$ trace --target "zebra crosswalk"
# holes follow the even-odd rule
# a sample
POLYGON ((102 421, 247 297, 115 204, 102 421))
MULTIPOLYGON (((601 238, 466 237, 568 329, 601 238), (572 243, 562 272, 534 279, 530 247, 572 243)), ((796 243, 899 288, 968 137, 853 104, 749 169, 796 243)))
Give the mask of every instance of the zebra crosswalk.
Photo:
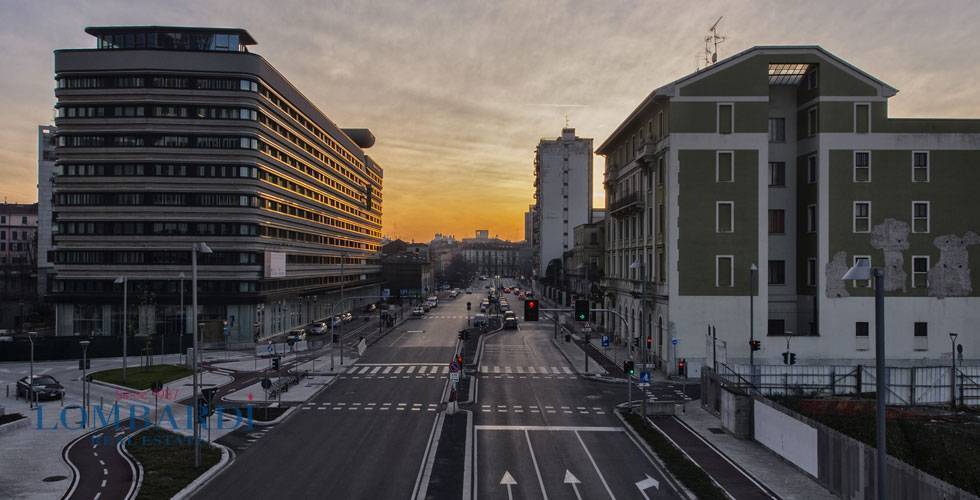
POLYGON ((513 367, 509 366, 485 365, 480 365, 480 373, 507 374, 523 374, 542 375, 553 374, 557 375, 566 374, 575 374, 568 366, 517 366, 513 367))
POLYGON ((392 363, 388 364, 361 364, 352 366, 340 379, 356 379, 367 378, 390 379, 408 379, 435 378, 439 376, 448 376, 450 369, 448 364, 416 363, 392 363))

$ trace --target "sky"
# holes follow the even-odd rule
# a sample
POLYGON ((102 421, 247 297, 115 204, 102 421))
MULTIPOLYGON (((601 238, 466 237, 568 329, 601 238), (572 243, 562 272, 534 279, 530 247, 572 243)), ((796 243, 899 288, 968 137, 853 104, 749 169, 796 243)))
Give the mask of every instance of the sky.
MULTIPOLYGON (((10 202, 36 202, 36 126, 53 120, 53 49, 94 47, 95 39, 82 32, 85 26, 138 24, 243 27, 259 42, 250 50, 262 55, 342 128, 370 127, 378 142, 367 152, 384 167, 384 232, 388 236, 427 242, 435 232, 469 238, 477 228, 513 241, 523 239, 523 214, 533 199, 533 152, 541 137, 557 137, 567 118, 580 137, 593 137, 597 147, 651 90, 693 71, 708 27, 721 15, 720 32, 727 40, 718 47, 720 59, 756 45, 818 44, 901 91, 889 103, 891 117, 980 117, 980 72, 979 1, 946 1, 620 1, 446 0, 442 1, 224 0, 110 1, 0 0, 5 19, 0 30, 0 69, 0 196, 10 202)), ((602 157, 595 157, 594 205, 603 206, 602 157)))

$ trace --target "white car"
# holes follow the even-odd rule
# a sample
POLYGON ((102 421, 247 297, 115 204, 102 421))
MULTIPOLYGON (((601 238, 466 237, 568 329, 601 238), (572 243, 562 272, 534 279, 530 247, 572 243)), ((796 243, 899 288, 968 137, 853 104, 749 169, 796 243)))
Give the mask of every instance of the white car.
POLYGON ((323 322, 317 322, 310 324, 307 328, 307 333, 314 335, 321 335, 327 333, 328 329, 328 325, 323 322))
POLYGON ((413 316, 418 317, 424 316, 425 312, 424 308, 420 306, 418 306, 413 309, 412 314, 413 316))

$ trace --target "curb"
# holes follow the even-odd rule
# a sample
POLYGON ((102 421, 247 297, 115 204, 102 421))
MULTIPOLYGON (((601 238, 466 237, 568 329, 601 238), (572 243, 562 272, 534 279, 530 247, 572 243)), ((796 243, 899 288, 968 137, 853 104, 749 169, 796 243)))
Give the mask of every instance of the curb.
POLYGON ((620 421, 627 434, 656 462, 661 472, 668 480, 675 491, 691 500, 697 500, 697 496, 683 485, 669 470, 663 461, 637 431, 623 417, 619 412, 614 410, 613 412, 620 421))
POLYGON ((222 452, 222 456, 218 463, 213 466, 199 476, 193 481, 175 494, 171 500, 182 500, 188 498, 202 488, 208 482, 225 469, 233 460, 233 452, 227 447, 216 442, 212 442, 211 445, 219 447, 222 452))
POLYGON ((30 419, 26 415, 21 414, 23 418, 1 425, 0 426, 0 435, 7 433, 12 432, 23 427, 28 427, 30 423, 30 419))
POLYGON ((142 465, 128 450, 124 444, 133 438, 149 429, 151 427, 145 427, 126 436, 124 440, 119 440, 116 445, 117 450, 121 455, 127 459, 134 475, 134 482, 124 498, 128 500, 136 497, 142 485, 144 475, 144 471, 142 465))

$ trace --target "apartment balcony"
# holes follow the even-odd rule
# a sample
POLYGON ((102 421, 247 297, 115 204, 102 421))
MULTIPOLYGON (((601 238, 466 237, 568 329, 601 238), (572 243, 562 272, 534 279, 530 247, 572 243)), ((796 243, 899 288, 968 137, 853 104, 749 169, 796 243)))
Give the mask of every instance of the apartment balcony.
POLYGON ((643 199, 640 192, 634 192, 621 197, 612 202, 608 208, 608 214, 614 217, 622 217, 643 210, 643 199))

